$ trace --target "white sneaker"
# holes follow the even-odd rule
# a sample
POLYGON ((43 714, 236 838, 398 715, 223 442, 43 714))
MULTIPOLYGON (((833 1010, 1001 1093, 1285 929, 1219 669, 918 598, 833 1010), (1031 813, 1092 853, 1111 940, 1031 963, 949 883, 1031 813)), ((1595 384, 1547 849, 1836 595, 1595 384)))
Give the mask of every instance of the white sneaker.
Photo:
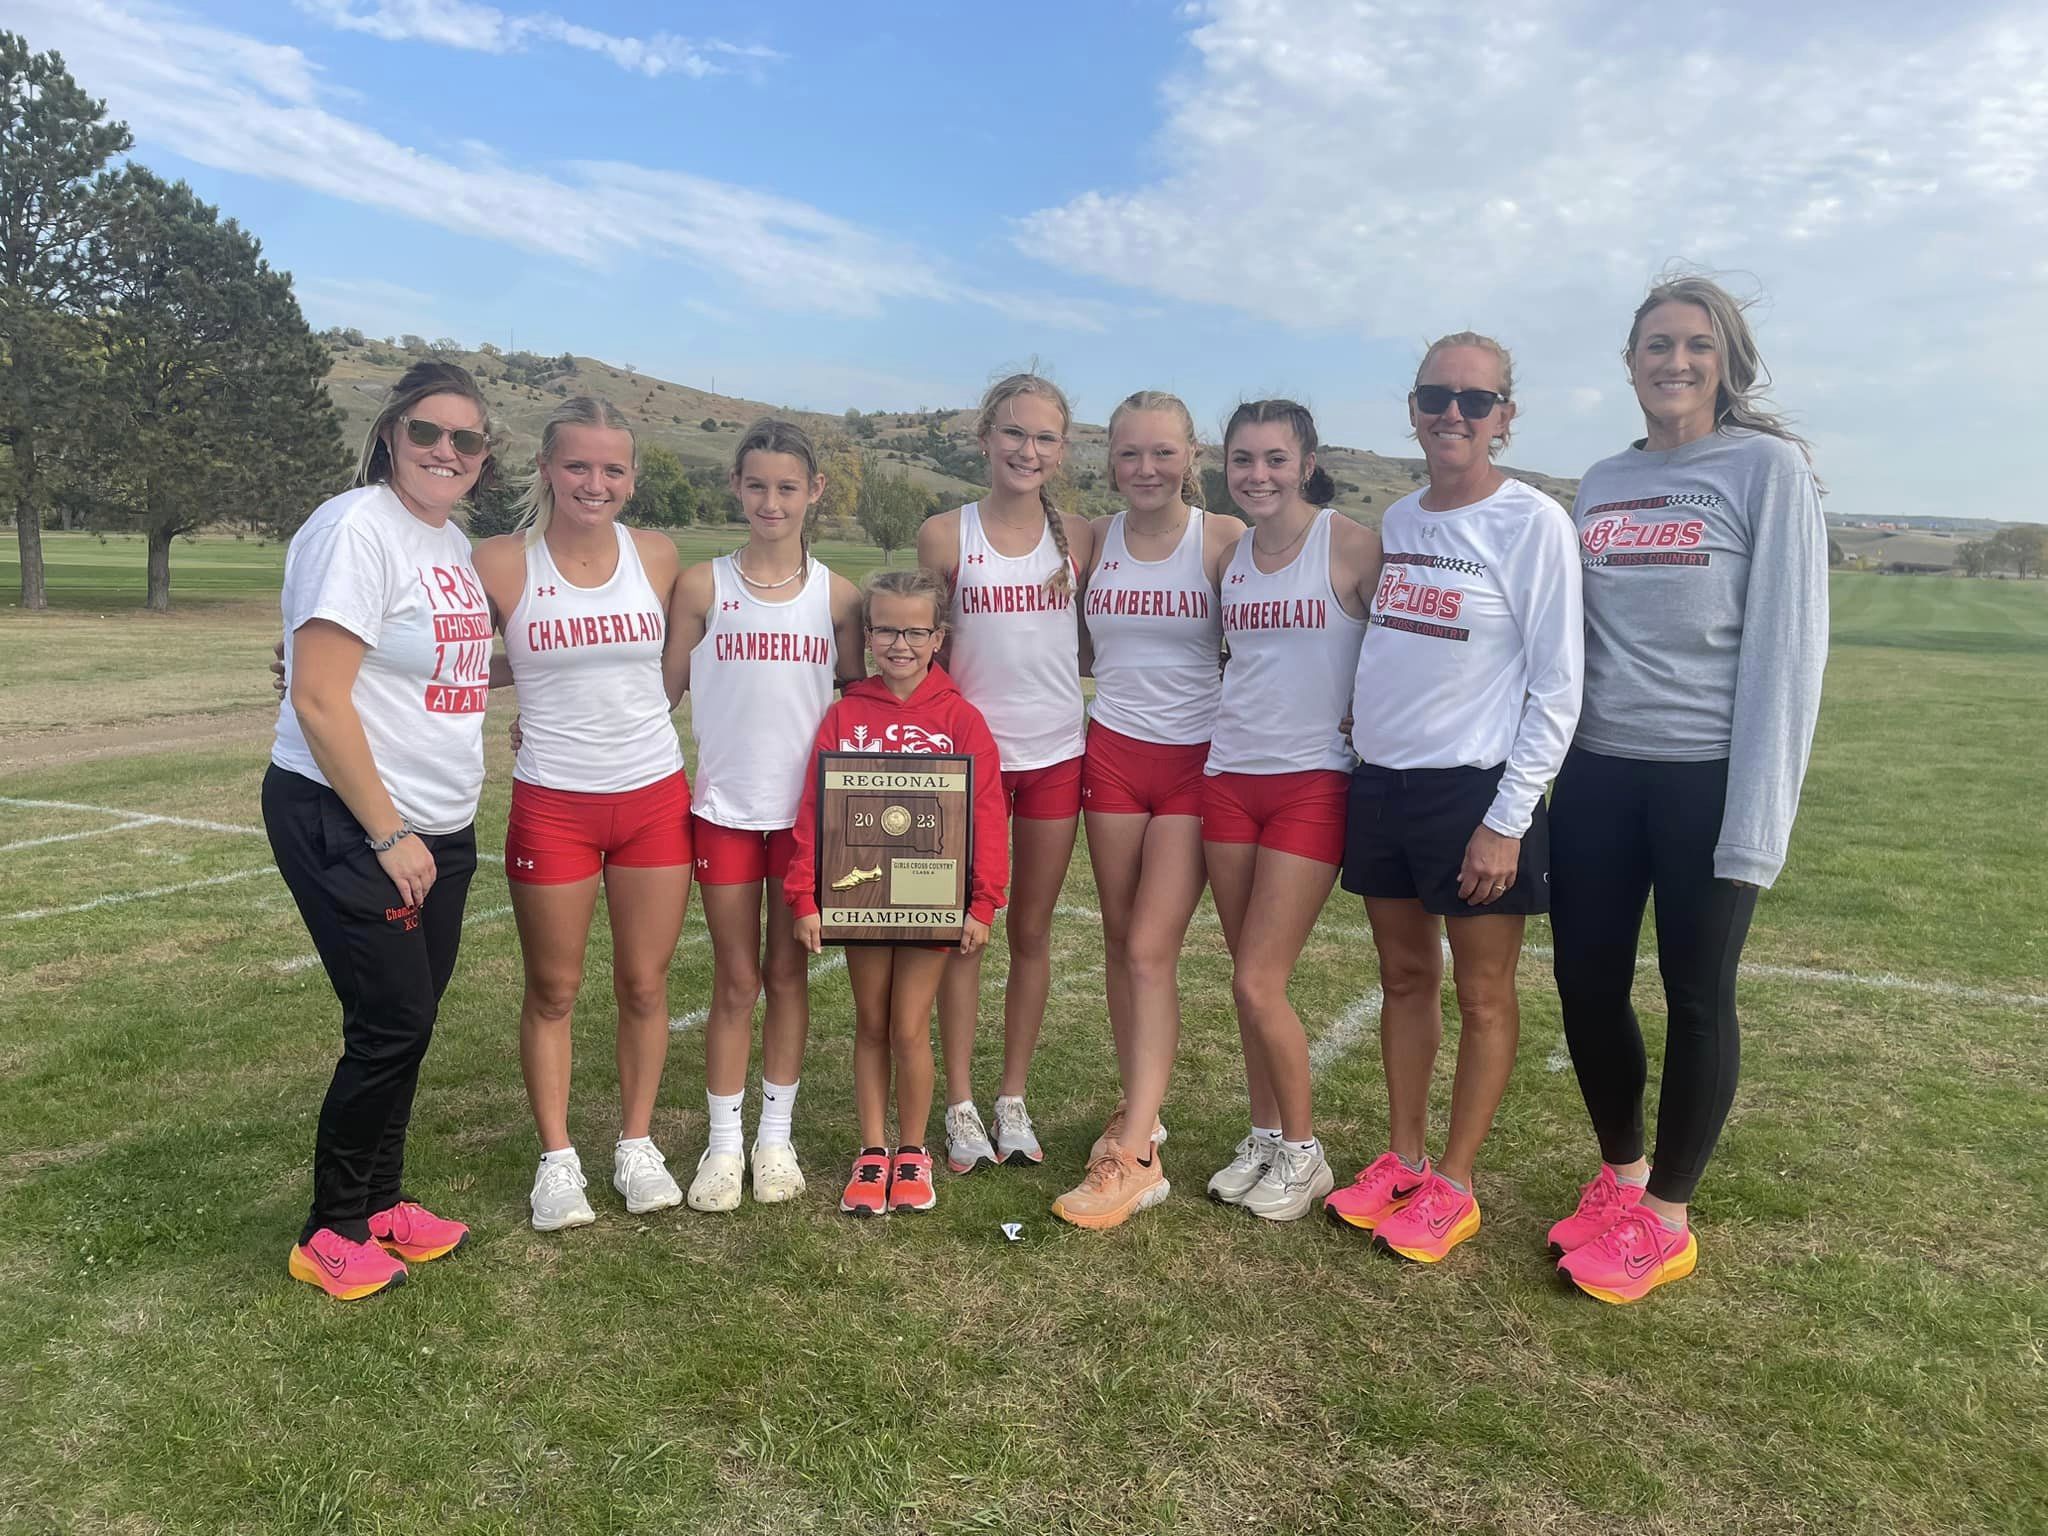
POLYGON ((1272 1221, 1293 1221, 1305 1215, 1334 1188, 1334 1176, 1319 1142, 1312 1151, 1302 1153, 1291 1150, 1284 1143, 1274 1144, 1266 1172, 1240 1202, 1245 1210, 1272 1221))
POLYGON ((540 1163, 530 1195, 531 1223, 535 1230, 546 1232, 594 1224, 596 1217, 583 1192, 587 1182, 576 1159, 559 1159, 540 1163))
POLYGON ((1263 1177, 1272 1159, 1272 1141, 1253 1132, 1239 1143, 1232 1161, 1212 1175, 1207 1187, 1208 1196, 1219 1203, 1240 1204, 1263 1177))
POLYGON ((687 1198, 690 1208, 704 1212, 727 1212, 737 1209, 741 1202, 744 1177, 745 1158, 742 1153, 713 1153, 708 1147, 701 1156, 687 1198))
POLYGON ((1037 1164, 1043 1161, 1043 1153, 1027 1110, 1021 1099, 998 1098, 995 1105, 995 1149, 998 1162, 1004 1164, 1037 1164))
POLYGON ((615 1147, 613 1186, 624 1199, 629 1213, 637 1215, 675 1207, 682 1202, 682 1192, 666 1168, 665 1159, 658 1149, 650 1143, 626 1147, 615 1147))
POLYGON ((752 1172, 753 1196, 757 1203, 778 1203, 792 1200, 803 1194, 806 1184, 792 1143, 763 1144, 757 1141, 752 1150, 752 1172))
POLYGON ((997 1157, 977 1109, 970 1102, 947 1108, 945 1122, 948 1145, 948 1164, 953 1174, 970 1174, 981 1162, 996 1163, 997 1157))

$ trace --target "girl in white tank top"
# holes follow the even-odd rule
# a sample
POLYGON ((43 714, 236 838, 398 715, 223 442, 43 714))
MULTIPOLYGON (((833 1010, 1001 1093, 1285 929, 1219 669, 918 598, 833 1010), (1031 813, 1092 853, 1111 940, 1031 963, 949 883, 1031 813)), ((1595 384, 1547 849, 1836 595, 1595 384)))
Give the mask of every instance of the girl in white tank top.
POLYGON ((1121 1091, 1079 1184, 1054 1201, 1054 1214, 1084 1227, 1116 1226, 1167 1194, 1160 1118, 1178 1042, 1181 1016, 1176 967, 1162 973, 1133 966, 1133 955, 1180 951, 1205 881, 1198 809, 1201 772, 1220 690, 1219 576, 1243 524, 1196 509, 1198 448, 1191 416, 1180 399, 1161 392, 1140 392, 1120 403, 1109 423, 1109 473, 1130 509, 1096 523, 1096 550, 1084 598, 1096 688, 1084 784, 1088 842, 1104 937, 1106 994, 1121 1091))
POLYGON ((972 1097, 971 1056, 979 1003, 981 952, 953 957, 941 985, 939 1008, 947 1081, 948 1163, 959 1173, 986 1161, 1038 1162, 1042 1155, 1022 1098, 1051 986, 1051 920, 1078 831, 1078 767, 1084 744, 1076 588, 1093 546, 1087 522, 1055 509, 1049 488, 1064 456, 1072 412, 1057 387, 1033 374, 1018 374, 998 382, 983 397, 975 431, 989 466, 990 491, 980 502, 928 518, 918 536, 918 560, 954 585, 947 653, 940 660, 963 695, 984 715, 998 744, 1006 785, 1012 796, 1012 893, 1005 916, 1010 958, 1004 1008, 1005 1048, 993 1146, 972 1097), (1072 793, 1072 809, 1049 815, 1047 805, 1072 793))
POLYGON ((1379 567, 1378 536, 1327 507, 1335 486, 1315 464, 1316 430, 1309 412, 1292 401, 1268 400, 1240 405, 1225 434, 1226 480, 1250 524, 1223 577, 1223 626, 1230 653, 1207 771, 1205 852, 1217 910, 1236 969, 1233 984, 1245 1054, 1252 1126, 1233 1160, 1210 1179, 1210 1194, 1270 1220, 1298 1220, 1332 1190, 1334 1175, 1313 1131, 1306 1032, 1287 995, 1291 971, 1338 874, 1350 756, 1340 729, 1379 567))
POLYGON ((673 630, 666 616, 679 578, 674 544, 663 535, 629 530, 616 521, 634 493, 635 444, 624 417, 606 402, 579 397, 561 403, 544 424, 534 480, 524 499, 530 531, 483 541, 474 559, 502 628, 521 710, 508 853, 517 858, 516 840, 570 823, 572 834, 548 845, 615 848, 620 825, 652 828, 675 863, 603 862, 603 876, 545 883, 510 881, 526 979, 520 1018, 520 1055, 543 1152, 530 1198, 535 1228, 548 1231, 594 1221, 579 1157, 568 1136, 571 1012, 583 974, 589 930, 600 886, 611 911, 621 1108, 612 1182, 634 1214, 680 1204, 681 1195, 649 1133, 668 1039, 667 983, 686 907, 690 876, 686 838, 666 835, 661 815, 688 800, 662 672, 673 630))
POLYGON ((748 542, 738 551, 684 571, 672 611, 671 696, 689 695, 697 774, 692 824, 698 854, 700 899, 713 949, 712 989, 704 1026, 708 1141, 686 1196, 693 1210, 724 1213, 742 1203, 747 1155, 742 1112, 757 1000, 764 999, 759 1119, 752 1149, 752 1194, 758 1203, 785 1201, 803 1193, 804 1178, 793 1148, 792 1122, 809 1022, 807 961, 781 908, 776 857, 788 845, 813 740, 836 683, 865 675, 858 590, 810 555, 802 533, 806 515, 825 490, 812 443, 795 424, 769 417, 750 426, 736 450, 729 483, 748 521, 748 542))

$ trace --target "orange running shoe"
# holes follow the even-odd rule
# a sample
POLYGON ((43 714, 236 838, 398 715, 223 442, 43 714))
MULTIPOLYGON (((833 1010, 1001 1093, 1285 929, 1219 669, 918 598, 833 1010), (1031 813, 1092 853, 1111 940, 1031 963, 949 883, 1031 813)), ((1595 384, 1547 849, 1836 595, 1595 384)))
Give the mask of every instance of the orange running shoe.
POLYGON ((1163 1172, 1163 1159, 1155 1141, 1149 1161, 1139 1162, 1114 1142, 1091 1161, 1080 1185, 1056 1198, 1051 1209, 1058 1217, 1084 1229, 1103 1230, 1120 1225, 1130 1217, 1163 1201, 1171 1191, 1163 1172))
POLYGON ((871 1217, 886 1214, 889 1170, 889 1158, 882 1152, 862 1152, 854 1161, 851 1176, 842 1195, 839 1208, 844 1213, 857 1217, 871 1217))
MULTIPOLYGON (((1120 1143, 1127 1115, 1127 1102, 1120 1097, 1104 1129, 1091 1146, 1087 1159, 1090 1165, 1112 1146, 1120 1143)), ((1155 1118, 1151 1141, 1156 1146, 1164 1143, 1168 1134, 1162 1122, 1155 1118)))
POLYGON ((1654 1215, 1638 1206, 1625 1212, 1615 1224, 1559 1261, 1558 1270, 1584 1293, 1614 1305, 1638 1301, 1658 1286, 1689 1276, 1697 1266, 1698 1246, 1690 1228, 1673 1233, 1654 1215))
POLYGON ((1422 1263, 1436 1263, 1481 1227, 1481 1216, 1474 1194, 1458 1190, 1442 1174, 1432 1171, 1405 1207, 1381 1220, 1375 1231, 1374 1244, 1405 1258, 1422 1263))
POLYGON ((890 1213, 927 1211, 936 1205, 936 1196, 932 1181, 932 1158, 923 1150, 913 1151, 899 1148, 890 1160, 888 1195, 888 1209, 890 1213))
POLYGON ((1595 1179, 1583 1186, 1580 1200, 1574 1212, 1551 1227, 1548 1234, 1549 1249, 1554 1256, 1562 1257, 1598 1237, 1642 1199, 1643 1185, 1619 1181, 1610 1165, 1604 1163, 1595 1179))
POLYGON ((434 1215, 416 1202, 401 1199, 396 1205, 368 1217, 372 1240, 408 1262, 425 1262, 451 1254, 466 1242, 470 1230, 463 1223, 434 1215))
POLYGON ((358 1300, 404 1283, 408 1275, 405 1265, 374 1242, 354 1242, 323 1226, 303 1243, 293 1245, 288 1256, 288 1270, 293 1278, 318 1287, 337 1300, 358 1300))
POLYGON ((1323 1202, 1325 1214, 1333 1222, 1371 1233, 1388 1217, 1400 1210, 1418 1193, 1432 1169, 1426 1156, 1420 1172, 1411 1169, 1391 1149, 1365 1167, 1351 1184, 1330 1194, 1323 1202))

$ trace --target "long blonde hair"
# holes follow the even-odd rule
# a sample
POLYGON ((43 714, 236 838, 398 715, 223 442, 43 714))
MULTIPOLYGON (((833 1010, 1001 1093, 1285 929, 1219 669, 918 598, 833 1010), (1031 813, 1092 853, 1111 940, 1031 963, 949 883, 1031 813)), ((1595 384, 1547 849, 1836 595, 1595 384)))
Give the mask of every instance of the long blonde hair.
MULTIPOLYGON (((995 426, 996 415, 1003 404, 1021 396, 1035 396, 1051 402, 1060 412, 1062 436, 1071 428, 1072 412, 1064 393, 1052 381, 1032 372, 1023 372, 1008 376, 994 383, 983 396, 975 425, 976 439, 986 439, 995 426)), ((1044 514, 1060 558, 1060 567, 1046 579, 1047 592, 1071 592, 1073 588, 1073 560, 1063 519, 1054 502, 1047 482, 1049 476, 1041 479, 1039 493, 1044 514)))
POLYGON ((1720 378, 1715 401, 1715 428, 1732 427, 1777 437, 1797 445, 1811 463, 1811 447, 1804 438, 1792 431, 1785 417, 1763 405, 1771 380, 1745 313, 1757 300, 1738 300, 1718 283, 1701 274, 1684 274, 1656 283, 1635 311, 1623 357, 1633 379, 1636 348, 1644 318, 1665 302, 1700 306, 1707 315, 1720 362, 1720 378))
POLYGON ((1198 506, 1202 492, 1197 465, 1200 447, 1190 411, 1179 397, 1163 391, 1142 390, 1132 394, 1120 403, 1111 414, 1106 433, 1109 447, 1109 475, 1112 489, 1120 491, 1116 473, 1115 454, 1115 438, 1119 422, 1128 414, 1151 411, 1165 412, 1174 416, 1182 428, 1189 451, 1189 457, 1183 473, 1179 497, 1186 506, 1198 506))
POLYGON ((529 549, 543 539, 556 508, 545 466, 552 461, 560 429, 565 426, 590 426, 625 431, 633 443, 633 466, 637 473, 637 440, 626 417, 610 402, 589 395, 567 398, 549 414, 543 425, 535 469, 527 479, 515 505, 518 516, 515 527, 525 529, 525 544, 529 549))

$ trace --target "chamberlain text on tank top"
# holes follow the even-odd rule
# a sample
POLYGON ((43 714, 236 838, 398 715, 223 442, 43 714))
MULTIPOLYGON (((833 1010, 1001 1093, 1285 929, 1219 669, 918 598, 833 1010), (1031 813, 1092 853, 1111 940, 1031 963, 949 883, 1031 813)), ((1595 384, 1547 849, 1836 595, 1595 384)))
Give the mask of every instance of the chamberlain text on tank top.
POLYGON ((1322 770, 1348 771, 1353 759, 1340 727, 1349 703, 1367 620, 1352 617, 1337 599, 1331 577, 1332 509, 1321 509, 1295 557, 1277 572, 1261 573, 1253 562, 1254 529, 1242 536, 1221 584, 1221 625, 1231 655, 1224 671, 1220 704, 1205 773, 1272 774, 1322 770))
POLYGON ((1051 591, 1046 583, 1062 563, 1049 526, 1029 554, 1014 559, 997 552, 986 538, 976 503, 960 509, 960 563, 955 577, 948 670, 963 696, 983 714, 998 744, 1004 771, 1029 771, 1079 757, 1084 749, 1084 708, 1079 677, 1079 646, 1071 590, 1051 591))
POLYGON ((1114 515, 1084 598, 1096 684, 1091 717, 1110 730, 1145 742, 1185 746, 1209 741, 1221 692, 1219 602, 1205 570, 1204 512, 1190 508, 1184 533, 1170 556, 1156 561, 1137 560, 1128 550, 1124 534, 1127 512, 1114 515))
POLYGON ((794 825, 815 734, 832 700, 837 655, 830 594, 831 572, 813 559, 795 598, 768 602, 748 588, 730 555, 713 561, 714 605, 690 660, 691 721, 698 752, 692 811, 713 824, 738 830, 783 830, 794 825))
POLYGON ((619 555, 613 576, 597 587, 576 587, 560 574, 542 538, 526 548, 525 589, 505 624, 507 654, 518 697, 522 743, 515 761, 514 778, 547 788, 584 793, 615 793, 655 783, 682 768, 681 750, 669 710, 661 668, 666 622, 664 607, 649 583, 629 529, 614 525, 619 555))

